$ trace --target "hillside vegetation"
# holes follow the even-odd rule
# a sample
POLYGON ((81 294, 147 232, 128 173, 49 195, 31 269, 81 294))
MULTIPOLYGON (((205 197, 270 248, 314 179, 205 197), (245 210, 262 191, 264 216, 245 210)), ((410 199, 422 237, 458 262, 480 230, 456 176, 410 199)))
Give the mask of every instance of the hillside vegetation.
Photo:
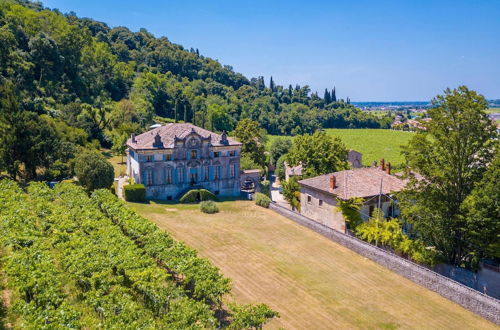
POLYGON ((349 99, 337 97, 335 89, 326 89, 322 98, 307 86, 279 86, 271 78, 267 84, 262 77, 248 78, 236 72, 229 66, 204 56, 196 49, 187 49, 172 43, 165 37, 156 37, 143 28, 134 33, 125 27, 110 28, 106 23, 79 17, 74 13, 62 14, 56 10, 45 9, 41 3, 24 0, 0 0, 0 104, 5 111, 0 114, 0 154, 5 161, 0 163, 0 170, 5 170, 11 178, 29 180, 40 178, 51 180, 71 177, 71 160, 80 147, 110 147, 123 153, 123 144, 131 133, 145 131, 153 121, 162 123, 184 121, 215 131, 232 131, 240 119, 247 118, 258 121, 262 128, 273 134, 300 134, 330 127, 389 127, 392 118, 372 116, 350 105, 349 99), (13 153, 13 148, 23 144, 25 153, 13 153))
POLYGON ((261 320, 256 326, 277 315, 264 305, 255 306, 257 312, 252 311, 253 306, 236 306, 226 311, 221 298, 230 291, 230 281, 205 259, 199 258, 194 250, 175 240, 168 234, 130 210, 107 190, 96 191, 90 199, 83 189, 72 184, 62 183, 52 190, 42 183, 31 183, 26 194, 13 181, 0 181, 0 227, 2 234, 0 238, 0 248, 4 256, 0 273, 6 290, 1 292, 6 301, 6 314, 3 324, 13 328, 48 329, 65 327, 72 328, 134 328, 151 329, 218 328, 222 327, 241 328, 251 316, 261 320))

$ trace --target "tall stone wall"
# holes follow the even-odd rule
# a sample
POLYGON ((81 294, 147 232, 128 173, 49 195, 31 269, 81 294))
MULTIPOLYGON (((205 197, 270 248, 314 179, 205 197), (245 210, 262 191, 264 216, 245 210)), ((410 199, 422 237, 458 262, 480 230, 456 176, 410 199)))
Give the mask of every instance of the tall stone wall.
POLYGON ((293 221, 298 223, 348 248, 361 255, 370 259, 420 285, 429 289, 483 317, 495 323, 500 325, 500 301, 492 297, 483 294, 415 263, 372 245, 354 237, 349 236, 319 223, 290 210, 273 203, 269 207, 269 208, 293 221))

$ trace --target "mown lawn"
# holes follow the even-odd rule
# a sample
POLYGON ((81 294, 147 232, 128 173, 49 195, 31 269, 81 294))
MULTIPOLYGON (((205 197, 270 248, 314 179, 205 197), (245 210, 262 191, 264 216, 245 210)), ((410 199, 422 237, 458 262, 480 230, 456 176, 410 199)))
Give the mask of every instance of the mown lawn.
POLYGON ((114 172, 115 178, 126 173, 127 168, 126 161, 126 156, 121 157, 123 156, 113 154, 110 150, 106 149, 102 149, 101 152, 113 166, 114 168, 114 172))
MULTIPOLYGON (((377 162, 383 157, 387 163, 389 160, 394 169, 402 166, 404 159, 401 153, 401 146, 407 145, 408 142, 414 134, 410 132, 397 131, 385 129, 326 129, 327 134, 339 136, 343 141, 348 149, 352 149, 363 153, 363 166, 370 166, 375 159, 377 162)), ((267 146, 269 146, 276 136, 268 136, 267 146)))
POLYGON ((331 241, 267 209, 261 208, 248 201, 229 201, 219 203, 220 213, 212 215, 202 214, 196 205, 180 205, 151 202, 147 204, 130 203, 130 206, 162 228, 168 230, 173 236, 198 250, 201 256, 209 258, 225 275, 233 280, 232 296, 227 299, 241 303, 264 302, 281 313, 281 318, 272 321, 266 328, 275 329, 282 327, 289 329, 350 329, 354 328, 373 329, 419 328, 424 329, 494 329, 493 324, 438 295, 331 241))

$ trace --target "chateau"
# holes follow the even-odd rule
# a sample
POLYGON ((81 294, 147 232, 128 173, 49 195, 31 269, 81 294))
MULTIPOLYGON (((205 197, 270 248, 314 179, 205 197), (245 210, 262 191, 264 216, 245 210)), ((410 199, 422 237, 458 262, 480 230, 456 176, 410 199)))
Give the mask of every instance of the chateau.
POLYGON ((188 123, 173 123, 158 127, 147 132, 136 136, 133 134, 127 142, 127 174, 137 182, 145 185, 147 198, 170 200, 175 200, 191 188, 203 188, 222 196, 238 196, 240 192, 240 157, 241 143, 228 137, 225 132, 220 135, 188 123))

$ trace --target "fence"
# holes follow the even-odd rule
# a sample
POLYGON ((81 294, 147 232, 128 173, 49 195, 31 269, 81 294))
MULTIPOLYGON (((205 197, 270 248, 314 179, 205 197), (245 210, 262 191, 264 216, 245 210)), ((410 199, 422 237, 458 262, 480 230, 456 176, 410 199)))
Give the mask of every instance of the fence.
POLYGON ((395 272, 420 285, 427 288, 481 316, 497 324, 500 324, 500 301, 494 298, 481 293, 424 267, 354 237, 349 236, 276 204, 272 203, 269 208, 293 221, 298 223, 363 256, 395 272))

